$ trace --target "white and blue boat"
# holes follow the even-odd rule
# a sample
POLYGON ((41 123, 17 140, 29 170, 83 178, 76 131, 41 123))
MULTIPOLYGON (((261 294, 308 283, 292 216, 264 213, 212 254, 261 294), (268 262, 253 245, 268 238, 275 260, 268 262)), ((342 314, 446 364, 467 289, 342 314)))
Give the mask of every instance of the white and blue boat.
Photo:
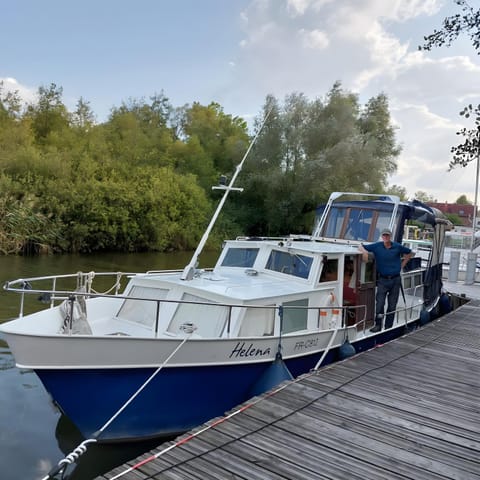
MULTIPOLYGON (((0 325, 0 329, 14 354, 18 367, 34 370, 60 410, 74 422, 85 437, 108 441, 176 435, 220 415, 280 382, 404 334, 405 329, 425 321, 437 310, 442 292, 442 260, 445 232, 449 224, 440 213, 419 202, 402 202, 395 196, 333 193, 327 204, 319 209, 312 235, 277 238, 242 238, 226 241, 213 269, 198 269, 196 263, 206 237, 202 240, 189 265, 180 271, 151 271, 144 273, 102 273, 94 272, 20 279, 5 283, 5 290, 20 293, 20 312, 17 318, 0 325), (358 250, 359 243, 377 241, 383 228, 391 228, 395 241, 401 241, 407 220, 427 223, 433 231, 432 249, 426 266, 422 266, 419 259, 412 259, 402 274, 403 289, 392 328, 373 333, 368 330, 374 324, 375 294, 375 262, 364 263, 358 250), (27 300, 32 294, 48 303, 42 311, 25 314, 27 300), (111 275, 112 291, 100 294, 96 282, 104 283, 111 275)), ((232 180, 222 200, 232 188, 232 180)))

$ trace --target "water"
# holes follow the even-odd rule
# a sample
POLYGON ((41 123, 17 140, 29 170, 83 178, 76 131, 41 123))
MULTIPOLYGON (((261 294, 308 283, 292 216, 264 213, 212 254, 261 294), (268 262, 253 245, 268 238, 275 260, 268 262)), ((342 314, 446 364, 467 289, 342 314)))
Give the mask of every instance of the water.
MULTIPOLYGON (((5 480, 35 480, 43 478, 64 456, 72 451, 83 439, 73 424, 55 408, 37 377, 31 370, 18 369, 6 343, 0 335, 0 479, 5 480)), ((190 261, 191 253, 149 254, 138 254, 69 255, 32 257, 0 257, 0 284, 12 279, 58 274, 74 273, 80 271, 110 271, 139 272, 149 270, 183 268, 190 261)), ((159 445, 159 440, 136 442, 113 445, 106 444, 89 446, 86 454, 81 457, 77 465, 68 471, 70 480, 89 480, 159 445)), ((2 288, 0 292, 0 323, 16 316, 19 310, 19 295, 5 292, 2 288)), ((205 267, 213 266, 216 254, 208 252, 202 256, 200 266, 205 267)))

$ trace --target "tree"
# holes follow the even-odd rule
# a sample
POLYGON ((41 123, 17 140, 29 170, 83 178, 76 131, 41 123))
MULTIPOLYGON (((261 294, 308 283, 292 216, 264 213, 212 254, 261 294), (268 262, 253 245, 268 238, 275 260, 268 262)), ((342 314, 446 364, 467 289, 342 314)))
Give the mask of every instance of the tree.
POLYGON ((454 225, 463 225, 463 221, 461 217, 457 214, 453 213, 446 213, 445 215, 450 222, 454 225))
POLYGON ((432 195, 427 193, 428 192, 420 191, 416 191, 414 194, 414 198, 424 203, 435 203, 438 201, 432 195))
POLYGON ((461 194, 463 195, 459 196, 455 202, 456 204, 463 205, 472 205, 472 202, 467 198, 465 194, 461 194))
POLYGON ((475 49, 479 50, 480 44, 480 9, 475 11, 466 0, 455 0, 455 3, 461 7, 463 14, 457 14, 444 18, 443 25, 439 31, 435 29, 433 33, 424 37, 425 44, 419 47, 420 50, 424 49, 429 51, 434 47, 449 46, 463 33, 467 33, 470 38, 475 49))
POLYGON ((399 196, 400 200, 404 201, 408 199, 408 196, 407 191, 405 187, 394 184, 394 185, 389 186, 385 191, 386 194, 399 196))
POLYGON ((5 91, 4 82, 0 80, 0 118, 5 117, 12 119, 18 118, 20 114, 22 102, 18 90, 13 92, 9 91, 5 91))
POLYGON ((76 108, 72 116, 72 124, 83 130, 87 130, 93 126, 95 122, 95 116, 91 108, 90 104, 91 103, 82 98, 81 96, 76 105, 76 108))
MULTIPOLYGON (((474 49, 478 51, 480 48, 480 8, 476 10, 471 7, 466 0, 455 0, 455 3, 460 7, 462 14, 456 14, 445 18, 441 30, 435 29, 433 33, 423 38, 425 42, 423 46, 419 46, 419 49, 430 50, 434 47, 449 46, 463 34, 467 34, 472 42, 474 49)), ((475 119, 475 128, 470 129, 464 128, 456 133, 465 137, 465 142, 451 148, 451 153, 453 153, 453 159, 449 164, 450 170, 457 166, 465 167, 472 161, 480 159, 480 104, 475 107, 470 104, 463 109, 459 114, 468 118, 473 115, 475 119)))
POLYGON ((41 144, 45 144, 50 142, 49 136, 56 133, 58 138, 69 125, 70 120, 68 111, 62 101, 63 89, 53 83, 48 87, 40 86, 38 90, 38 103, 27 106, 27 116, 32 120, 32 126, 36 140, 41 144))
POLYGON ((382 192, 387 188, 387 176, 396 170, 395 159, 400 150, 395 139, 395 132, 391 123, 386 95, 372 98, 363 108, 360 104, 357 95, 343 90, 337 81, 324 98, 311 101, 300 93, 287 95, 282 105, 271 95, 267 96, 261 117, 255 122, 258 127, 266 112, 271 112, 261 133, 246 167, 245 193, 233 199, 236 209, 231 215, 237 215, 238 223, 246 225, 249 229, 247 233, 254 235, 281 235, 287 233, 303 233, 311 229, 312 215, 317 205, 326 200, 332 191, 382 192))

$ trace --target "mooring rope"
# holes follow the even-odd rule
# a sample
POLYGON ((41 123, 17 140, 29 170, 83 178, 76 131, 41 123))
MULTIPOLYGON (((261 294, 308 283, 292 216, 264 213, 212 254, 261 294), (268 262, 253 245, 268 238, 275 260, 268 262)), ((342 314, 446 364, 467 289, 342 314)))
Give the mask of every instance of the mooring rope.
POLYGON ((63 476, 68 465, 75 463, 81 455, 85 453, 89 444, 92 443, 96 443, 101 435, 111 424, 134 400, 146 387, 164 367, 180 349, 191 336, 196 329, 194 325, 190 324, 181 326, 182 330, 187 334, 182 341, 156 370, 151 375, 136 391, 120 408, 98 431, 93 434, 91 438, 85 440, 81 443, 54 467, 51 470, 42 480, 54 480, 55 476, 59 474, 63 476))

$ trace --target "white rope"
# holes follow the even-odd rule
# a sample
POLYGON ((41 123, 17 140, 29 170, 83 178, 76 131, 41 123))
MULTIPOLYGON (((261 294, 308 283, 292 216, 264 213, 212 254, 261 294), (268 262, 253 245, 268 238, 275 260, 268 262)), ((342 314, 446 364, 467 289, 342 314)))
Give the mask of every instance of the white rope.
POLYGON ((326 356, 330 350, 337 333, 340 327, 337 326, 334 330, 327 346, 324 350, 322 355, 320 359, 318 361, 313 370, 317 370, 321 365, 326 356))
POLYGON ((193 329, 173 351, 167 358, 144 383, 125 403, 100 429, 99 432, 103 432, 127 407, 144 389, 163 368, 185 343, 190 337, 195 329, 193 329))
POLYGON ((187 328, 182 329, 188 334, 182 341, 165 360, 123 405, 94 435, 96 437, 85 440, 75 448, 72 452, 65 456, 65 458, 58 462, 58 465, 46 476, 41 479, 43 480, 52 480, 52 473, 55 475, 64 470, 67 466, 76 462, 80 456, 86 452, 88 444, 97 442, 97 439, 108 427, 146 387, 180 349, 191 336, 196 329, 196 327, 192 325, 187 328))

